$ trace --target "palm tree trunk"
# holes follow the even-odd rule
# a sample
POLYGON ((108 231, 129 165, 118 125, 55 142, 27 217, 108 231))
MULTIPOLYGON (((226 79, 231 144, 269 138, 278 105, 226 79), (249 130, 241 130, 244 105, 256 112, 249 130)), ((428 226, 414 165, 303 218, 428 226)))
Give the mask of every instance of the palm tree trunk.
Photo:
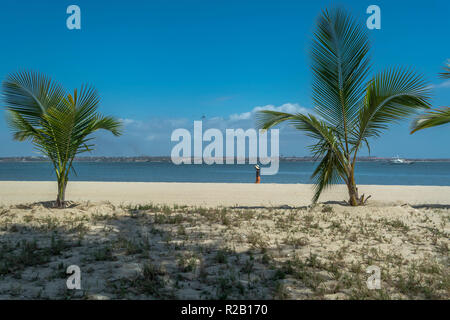
POLYGON ((65 194, 67 183, 67 179, 64 177, 58 179, 58 193, 56 201, 56 206, 59 208, 64 208, 65 206, 65 194))
POLYGON ((350 175, 348 179, 347 184, 349 196, 349 204, 352 206, 357 206, 361 204, 360 201, 358 194, 358 189, 355 182, 353 168, 352 169, 350 175))

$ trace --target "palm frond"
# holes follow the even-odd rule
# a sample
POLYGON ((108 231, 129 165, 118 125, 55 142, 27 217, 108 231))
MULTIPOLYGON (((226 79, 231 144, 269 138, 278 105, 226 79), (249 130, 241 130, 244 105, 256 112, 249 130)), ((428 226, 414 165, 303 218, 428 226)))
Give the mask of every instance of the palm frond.
POLYGON ((6 120, 8 125, 11 129, 13 134, 13 139, 20 141, 30 140, 36 133, 35 129, 26 121, 23 118, 19 113, 12 111, 8 111, 6 114, 6 120))
POLYGON ((420 130, 445 124, 450 122, 450 107, 443 107, 445 108, 431 110, 420 116, 413 122, 411 134, 419 130, 420 130))
POLYGON ((328 187, 336 183, 345 175, 345 171, 339 158, 333 151, 329 149, 316 168, 313 173, 311 178, 313 179, 314 183, 314 193, 312 201, 313 203, 317 202, 322 192, 328 187))
POLYGON ((269 110, 265 110, 258 112, 256 115, 256 124, 258 128, 266 130, 283 122, 293 119, 296 116, 293 114, 287 113, 269 110))
POLYGON ((54 154, 65 159, 69 159, 68 165, 71 170, 71 161, 76 155, 84 152, 93 150, 93 144, 88 144, 93 138, 89 136, 96 131, 103 129, 111 132, 116 136, 121 135, 121 122, 111 117, 107 117, 100 115, 97 111, 100 99, 96 90, 91 87, 83 86, 80 91, 74 90, 73 94, 67 96, 66 102, 58 108, 50 109, 45 117, 47 126, 46 127, 48 135, 50 130, 53 131, 52 137, 54 141, 50 146, 54 154))
POLYGON ((322 191, 330 185, 336 183, 341 178, 345 180, 348 166, 348 162, 343 153, 344 147, 338 135, 334 129, 328 126, 326 122, 310 114, 306 115, 302 114, 292 114, 266 110, 257 113, 259 128, 268 129, 282 122, 287 122, 293 127, 318 141, 309 147, 315 159, 320 161, 312 176, 315 186, 315 191, 313 199, 314 204, 318 200, 322 191))
MULTIPOLYGON (((338 138, 339 137, 334 129, 328 126, 325 122, 320 120, 315 116, 310 114, 306 115, 301 114, 297 114, 291 121, 292 126, 298 130, 302 131, 308 136, 318 140, 319 142, 322 141, 326 144, 327 148, 321 150, 327 150, 329 149, 341 157, 341 162, 346 162, 342 154, 341 154, 344 147, 342 143, 338 138)), ((323 155, 320 150, 315 150, 314 154, 317 158, 323 155)))
POLYGON ((366 78, 370 68, 368 53, 369 53, 369 43, 366 28, 341 9, 326 11, 320 16, 314 36, 312 48, 313 94, 313 99, 317 113, 322 117, 342 135, 347 135, 344 131, 352 128, 357 118, 358 112, 366 86, 366 78))
POLYGON ((450 62, 449 60, 443 68, 445 70, 439 74, 441 78, 448 79, 450 79, 450 62))
POLYGON ((352 142, 356 148, 359 148, 360 143, 365 139, 379 136, 383 130, 387 129, 390 123, 394 123, 411 115, 422 109, 430 108, 430 88, 428 84, 422 76, 410 70, 406 70, 397 68, 384 71, 376 75, 369 84, 366 94, 363 107, 360 111, 357 131, 355 132, 356 140, 352 142))
POLYGON ((65 97, 65 91, 62 86, 48 77, 41 73, 33 72, 27 72, 23 71, 8 75, 2 85, 3 100, 7 109, 18 113, 31 125, 35 126, 39 125, 41 115, 45 114, 50 107, 55 107, 62 103, 65 97))
POLYGON ((121 122, 112 117, 108 117, 98 116, 93 122, 91 128, 92 132, 102 129, 102 130, 106 130, 111 132, 114 136, 120 136, 122 133, 123 128, 121 122))
POLYGON ((304 132, 308 136, 318 140, 324 140, 332 146, 335 151, 343 147, 339 140, 337 140, 333 133, 334 131, 328 127, 325 122, 320 120, 312 114, 305 115, 300 113, 294 114, 280 112, 268 110, 264 110, 257 113, 257 126, 262 129, 268 129, 283 122, 287 122, 293 127, 304 132))
POLYGON ((117 136, 121 134, 121 123, 112 117, 105 117, 97 112, 100 99, 98 93, 93 87, 83 86, 80 91, 74 90, 73 94, 69 94, 58 84, 43 74, 32 72, 19 72, 8 76, 3 83, 2 90, 8 113, 8 122, 15 138, 22 141, 27 139, 32 141, 35 148, 50 158, 54 166, 57 177, 66 183, 68 179, 68 174, 71 169, 73 170, 72 163, 76 155, 83 152, 92 150, 93 146, 90 135, 99 129, 108 130, 117 136))

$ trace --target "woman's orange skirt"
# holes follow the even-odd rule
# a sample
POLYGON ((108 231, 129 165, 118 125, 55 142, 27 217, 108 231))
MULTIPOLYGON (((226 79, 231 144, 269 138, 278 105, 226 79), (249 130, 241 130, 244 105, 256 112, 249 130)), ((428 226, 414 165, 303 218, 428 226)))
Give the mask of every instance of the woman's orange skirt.
POLYGON ((261 181, 260 176, 259 176, 257 177, 256 178, 255 184, 256 182, 257 184, 260 183, 260 179, 261 181))

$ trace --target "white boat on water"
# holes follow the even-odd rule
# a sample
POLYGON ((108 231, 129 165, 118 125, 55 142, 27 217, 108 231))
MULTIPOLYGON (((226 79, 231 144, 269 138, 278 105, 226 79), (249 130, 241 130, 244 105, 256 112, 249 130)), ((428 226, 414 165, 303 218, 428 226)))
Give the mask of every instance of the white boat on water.
POLYGON ((406 160, 401 158, 400 159, 398 155, 397 154, 397 158, 394 158, 390 160, 390 163, 393 164, 411 164, 414 162, 412 161, 406 160))

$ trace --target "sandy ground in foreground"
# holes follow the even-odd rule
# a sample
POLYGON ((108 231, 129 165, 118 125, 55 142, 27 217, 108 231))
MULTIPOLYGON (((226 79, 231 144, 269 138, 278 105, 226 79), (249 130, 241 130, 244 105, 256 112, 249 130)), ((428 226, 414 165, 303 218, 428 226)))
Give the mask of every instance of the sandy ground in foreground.
POLYGON ((0 299, 450 299, 450 187, 396 186, 360 186, 360 191, 373 196, 367 206, 352 208, 341 202, 348 197, 344 186, 338 186, 326 192, 317 206, 310 206, 312 191, 311 185, 154 183, 124 183, 70 182, 68 190, 69 207, 63 210, 52 208, 49 201, 54 199, 56 186, 54 182, 0 182, 0 299), (68 290, 66 270, 72 264, 81 268, 82 290, 68 290), (371 290, 367 287, 368 266, 378 267, 381 273, 381 289, 371 290))
MULTIPOLYGON (((281 206, 285 205, 294 206, 310 205, 313 192, 312 186, 304 184, 232 184, 210 183, 149 183, 127 182, 68 182, 66 199, 74 201, 108 201, 115 204, 138 203, 171 204, 206 206, 281 206)), ((399 202, 417 205, 421 204, 450 205, 450 186, 395 186, 359 185, 360 194, 372 195, 371 201, 390 203, 399 202)), ((0 181, 0 204, 19 204, 43 201, 53 201, 56 196, 56 182, 18 182, 0 181)), ((348 199, 346 187, 342 185, 338 185, 324 192, 320 201, 341 201, 348 199)))
POLYGON ((120 206, 110 203, 74 202, 65 210, 55 209, 41 203, 26 205, 0 205, 0 299, 450 299, 450 262, 449 258, 450 210, 447 206, 413 206, 406 204, 375 204, 354 208, 339 204, 320 204, 314 207, 278 208, 271 207, 254 209, 143 205, 120 206), (66 268, 75 264, 81 268, 81 290, 68 290, 66 268), (368 266, 380 268, 381 289, 370 290, 367 286, 368 266))

